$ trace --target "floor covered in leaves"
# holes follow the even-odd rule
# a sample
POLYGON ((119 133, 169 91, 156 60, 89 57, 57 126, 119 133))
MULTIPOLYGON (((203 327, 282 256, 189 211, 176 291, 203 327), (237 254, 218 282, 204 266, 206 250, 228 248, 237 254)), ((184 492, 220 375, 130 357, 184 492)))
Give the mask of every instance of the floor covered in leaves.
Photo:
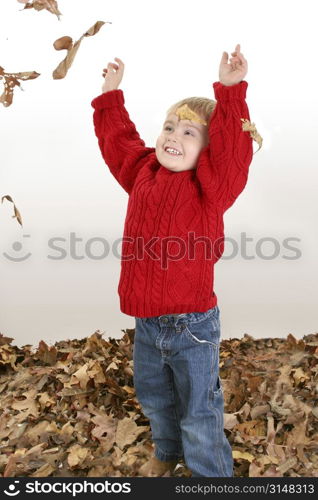
MULTIPOLYGON (((142 412, 134 392, 132 354, 134 329, 126 329, 120 339, 104 339, 100 330, 85 339, 61 341, 50 347, 42 340, 37 348, 27 344, 20 348, 11 344, 13 339, 0 335, 0 477, 28 476, 33 477, 102 477, 137 476, 139 467, 154 453, 149 422, 142 412)), ((225 407, 224 424, 226 434, 232 447, 236 477, 245 477, 318 476, 318 333, 305 336, 300 340, 289 334, 287 338, 256 339, 246 334, 240 339, 222 340, 220 350, 220 371, 224 392, 225 407)), ((172 474, 178 477, 190 477, 191 473, 182 462, 172 474)))

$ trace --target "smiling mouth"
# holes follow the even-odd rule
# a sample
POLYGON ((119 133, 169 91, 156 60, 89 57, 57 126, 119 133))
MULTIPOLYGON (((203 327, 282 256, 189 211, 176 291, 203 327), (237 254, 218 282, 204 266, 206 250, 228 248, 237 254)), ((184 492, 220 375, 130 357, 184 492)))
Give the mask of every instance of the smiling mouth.
POLYGON ((179 151, 174 149, 175 148, 170 148, 168 147, 164 149, 165 152, 171 156, 182 156, 182 155, 179 151))

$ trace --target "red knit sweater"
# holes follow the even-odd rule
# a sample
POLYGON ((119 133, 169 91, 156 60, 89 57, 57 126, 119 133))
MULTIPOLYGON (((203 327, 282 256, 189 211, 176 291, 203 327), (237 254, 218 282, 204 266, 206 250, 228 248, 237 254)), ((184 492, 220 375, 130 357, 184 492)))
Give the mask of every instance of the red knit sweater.
POLYGON ((248 83, 243 81, 233 86, 225 86, 218 82, 213 83, 216 104, 209 127, 209 144, 201 151, 196 169, 177 172, 170 170, 158 162, 154 148, 146 147, 135 128, 124 105, 123 91, 118 89, 101 94, 92 101, 95 132, 102 155, 112 174, 129 195, 122 247, 121 272, 118 288, 121 312, 136 317, 148 317, 175 313, 204 312, 217 305, 217 297, 213 290, 214 278, 214 264, 224 252, 223 214, 234 202, 246 185, 249 166, 253 156, 252 140, 249 132, 243 132, 241 118, 251 119, 245 99, 248 83))

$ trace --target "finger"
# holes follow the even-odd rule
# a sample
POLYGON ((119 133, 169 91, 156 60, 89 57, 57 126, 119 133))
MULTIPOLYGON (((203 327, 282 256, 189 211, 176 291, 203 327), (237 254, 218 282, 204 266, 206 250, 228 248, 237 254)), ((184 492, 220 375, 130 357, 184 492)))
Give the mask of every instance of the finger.
POLYGON ((121 64, 124 65, 123 61, 119 58, 117 57, 113 58, 121 64))
POLYGON ((228 53, 224 51, 222 55, 221 62, 221 64, 227 64, 228 60, 228 53))
POLYGON ((230 62, 232 66, 233 67, 235 68, 243 64, 242 63, 238 58, 232 58, 231 57, 230 62))
POLYGON ((240 64, 244 65, 248 63, 247 62, 243 55, 242 54, 238 54, 238 56, 237 56, 239 59, 240 64))
POLYGON ((113 71, 117 69, 116 67, 115 69, 112 63, 108 63, 108 64, 107 68, 109 72, 115 72, 113 71))

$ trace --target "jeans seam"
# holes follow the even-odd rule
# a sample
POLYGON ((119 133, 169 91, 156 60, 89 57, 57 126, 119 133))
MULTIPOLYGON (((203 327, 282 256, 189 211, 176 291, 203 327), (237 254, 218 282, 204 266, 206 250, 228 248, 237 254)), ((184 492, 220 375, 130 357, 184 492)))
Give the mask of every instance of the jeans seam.
POLYGON ((182 436, 180 428, 180 425, 176 409, 176 398, 174 385, 173 380, 173 372, 171 367, 169 365, 170 370, 169 377, 169 383, 170 387, 169 388, 172 394, 173 398, 174 406, 173 405, 175 420, 177 425, 176 426, 178 434, 179 441, 181 444, 182 451, 183 451, 182 440, 182 436))
MULTIPOLYGON (((215 394, 220 391, 213 391, 212 381, 213 379, 213 372, 211 368, 210 379, 209 383, 210 389, 206 392, 208 392, 208 404, 207 406, 215 416, 216 421, 218 430, 220 435, 222 435, 221 443, 216 443, 216 454, 220 468, 223 472, 223 476, 225 476, 226 464, 224 458, 222 447, 221 445, 223 438, 224 430, 223 425, 221 429, 222 416, 219 410, 214 406, 212 402, 214 399, 215 394), (212 393, 213 397, 211 398, 212 393)), ((220 375, 218 372, 216 383, 218 383, 218 379, 220 382, 220 390, 221 388, 221 382, 220 375)), ((217 363, 219 363, 219 349, 217 352, 217 363)))

